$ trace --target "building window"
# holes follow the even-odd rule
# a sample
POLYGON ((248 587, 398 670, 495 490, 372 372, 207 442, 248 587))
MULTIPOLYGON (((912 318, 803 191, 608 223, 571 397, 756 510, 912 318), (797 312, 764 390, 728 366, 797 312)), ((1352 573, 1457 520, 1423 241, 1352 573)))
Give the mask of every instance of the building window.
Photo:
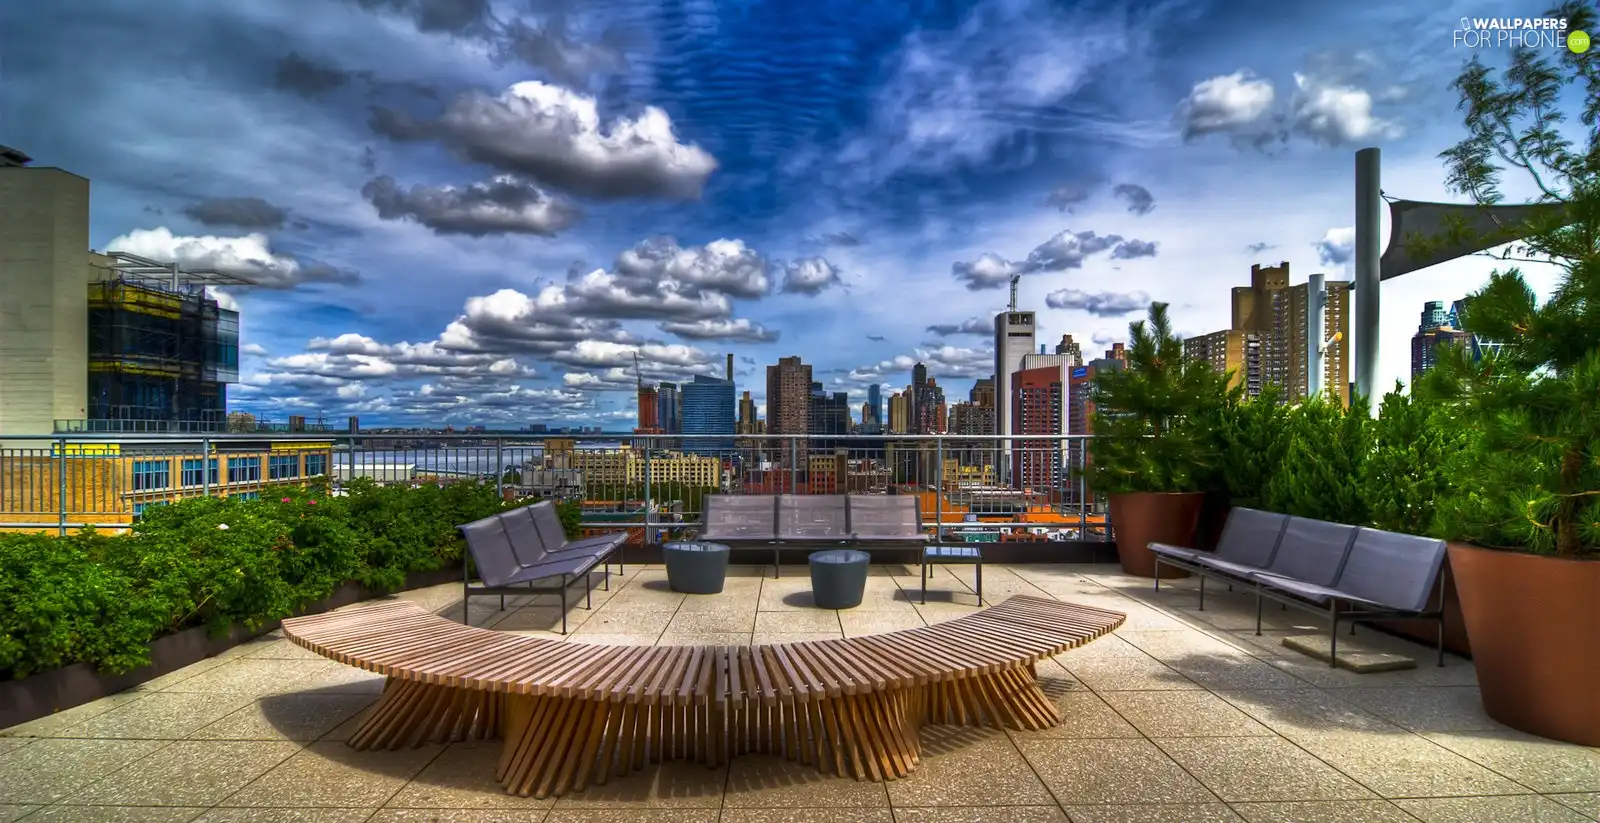
POLYGON ((207 484, 215 485, 219 483, 219 461, 215 458, 208 459, 183 459, 181 470, 181 484, 186 487, 199 486, 207 484))
POLYGON ((138 491, 165 489, 170 486, 170 463, 164 460, 159 461, 135 461, 133 468, 133 490, 138 491))
POLYGON ((251 491, 249 492, 240 492, 229 495, 230 497, 242 500, 255 500, 259 499, 260 493, 256 491, 251 491))
POLYGON ((260 457, 236 457, 230 459, 228 463, 228 482, 232 483, 249 482, 257 482, 261 480, 260 457))
POLYGON ((305 459, 306 473, 308 477, 322 476, 327 474, 327 455, 321 454, 308 454, 305 459))
POLYGON ((299 455, 279 455, 269 457, 269 479, 277 480, 300 477, 299 455))

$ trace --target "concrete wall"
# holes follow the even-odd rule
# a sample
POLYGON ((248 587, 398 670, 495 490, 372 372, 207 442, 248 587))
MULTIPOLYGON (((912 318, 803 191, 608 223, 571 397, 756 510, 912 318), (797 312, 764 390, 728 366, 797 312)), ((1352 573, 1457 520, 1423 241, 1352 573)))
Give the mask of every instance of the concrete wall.
POLYGON ((83 418, 87 399, 87 302, 90 182, 86 179, 54 168, 0 167, 0 431, 9 434, 46 434, 52 432, 54 419, 83 418))

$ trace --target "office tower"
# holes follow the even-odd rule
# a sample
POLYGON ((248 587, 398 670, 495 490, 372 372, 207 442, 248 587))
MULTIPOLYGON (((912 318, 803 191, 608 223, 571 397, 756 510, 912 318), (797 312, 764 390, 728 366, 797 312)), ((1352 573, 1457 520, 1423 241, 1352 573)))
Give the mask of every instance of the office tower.
POLYGON ((890 397, 888 403, 888 432, 894 434, 903 434, 909 431, 909 403, 905 393, 901 392, 894 392, 890 397))
POLYGON ((681 433, 685 435, 725 435, 713 438, 701 437, 685 440, 683 450, 690 453, 716 455, 724 455, 733 451, 733 435, 735 431, 735 387, 732 381, 697 374, 692 381, 681 387, 682 407, 681 433))
POLYGON ((880 383, 872 383, 867 390, 867 400, 863 414, 863 425, 871 433, 877 433, 881 432, 886 421, 884 416, 883 399, 880 383))
POLYGON ((942 390, 934 380, 927 378, 925 365, 918 363, 913 371, 913 385, 910 389, 910 400, 908 411, 910 418, 910 433, 919 434, 931 434, 943 432, 945 428, 944 411, 945 400, 942 390))
POLYGON ((808 434, 813 438, 807 448, 831 449, 838 445, 838 441, 831 439, 849 433, 850 416, 848 395, 844 392, 826 392, 820 382, 813 382, 809 394, 808 434))
POLYGON ((1057 345, 1055 349, 1056 354, 1066 355, 1071 358, 1069 365, 1074 367, 1082 365, 1082 358, 1081 347, 1073 338, 1071 334, 1064 334, 1061 340, 1057 345))
POLYGON ((739 404, 738 413, 738 433, 743 434, 756 434, 758 418, 757 409, 750 392, 746 390, 742 394, 739 404))
POLYGON ((805 435, 810 427, 810 398, 812 382, 812 367, 802 362, 799 356, 779 358, 778 364, 767 366, 767 430, 768 434, 805 435))
POLYGON ((1060 362, 1037 364, 1014 373, 1011 379, 1013 430, 1018 435, 1038 435, 1039 439, 1018 439, 1012 455, 1012 483, 1018 488, 1042 490, 1060 488, 1064 484, 1068 453, 1067 443, 1061 436, 1069 432, 1069 355, 1044 355, 1060 362))
MULTIPOLYGON (((1027 311, 1008 311, 997 314, 994 319, 994 377, 996 433, 1003 437, 1012 433, 1013 418, 1010 408, 1012 397, 1010 378, 1020 367, 1022 357, 1034 351, 1036 326, 1034 313, 1027 311)), ((1000 449, 1006 457, 1001 461, 1002 471, 1009 470, 1010 445, 1002 439, 1000 449)))
POLYGON ((352 434, 359 433, 360 429, 359 418, 355 416, 348 417, 347 431, 352 434))
POLYGON ((969 401, 977 406, 989 408, 992 412, 995 406, 995 378, 991 376, 987 378, 980 378, 975 381, 973 387, 969 392, 969 401))
MULTIPOLYGON (((1306 398, 1309 382, 1308 368, 1310 349, 1311 292, 1308 284, 1291 285, 1288 262, 1273 266, 1252 265, 1250 285, 1231 289, 1231 331, 1242 332, 1244 336, 1208 335, 1204 344, 1186 345, 1186 353, 1226 366, 1230 361, 1243 366, 1245 391, 1250 392, 1251 372, 1259 374, 1258 386, 1272 383, 1283 389, 1285 403, 1297 403, 1306 398)), ((1349 401, 1349 281, 1326 281, 1326 312, 1321 340, 1340 337, 1329 344, 1323 358, 1324 372, 1322 383, 1345 406, 1349 401)))
POLYGON ((657 424, 664 433, 673 434, 681 433, 681 399, 678 384, 667 382, 660 382, 656 388, 657 396, 657 424))
POLYGON ((641 383, 637 387, 637 426, 634 433, 648 434, 653 433, 660 433, 662 429, 660 423, 660 401, 657 387, 646 386, 641 383))
MULTIPOLYGON (((1091 360, 1087 365, 1070 368, 1068 379, 1067 434, 1079 436, 1091 435, 1093 431, 1092 417, 1094 413, 1093 386, 1095 376, 1102 372, 1121 369, 1126 366, 1126 361, 1108 358, 1091 360)), ((1084 440, 1076 439, 1068 443, 1068 466, 1073 469, 1081 469, 1087 466, 1087 452, 1084 440)), ((1092 493, 1080 500, 1079 492, 1084 484, 1069 484, 1069 499, 1079 503, 1092 499, 1092 493)))
POLYGON ((1426 301, 1422 312, 1418 330, 1411 340, 1411 380, 1414 384, 1421 376, 1435 365, 1438 348, 1442 345, 1470 345, 1472 335, 1454 326, 1455 312, 1446 310, 1444 301, 1426 301))
MULTIPOLYGON (((1499 351, 1505 343, 1484 340, 1468 332, 1468 339, 1474 361, 1480 360, 1487 354, 1499 351)), ((1451 328, 1465 331, 1463 317, 1472 298, 1466 297, 1452 302, 1447 321, 1451 328)))

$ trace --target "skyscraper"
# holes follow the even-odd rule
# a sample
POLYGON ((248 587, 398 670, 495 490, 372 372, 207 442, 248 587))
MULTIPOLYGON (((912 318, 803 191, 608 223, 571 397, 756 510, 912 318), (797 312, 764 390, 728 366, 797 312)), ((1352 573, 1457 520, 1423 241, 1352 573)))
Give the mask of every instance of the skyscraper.
POLYGON ((839 444, 834 438, 849 433, 850 411, 848 396, 845 392, 826 392, 819 381, 811 384, 809 399, 809 429, 807 433, 813 438, 807 448, 829 449, 839 444))
MULTIPOLYGON (((1275 266, 1252 265, 1250 285, 1232 288, 1231 300, 1232 323, 1229 330, 1240 334, 1212 333, 1203 342, 1186 343, 1186 355, 1244 371, 1246 392, 1250 391, 1252 373, 1259 374, 1259 385, 1276 384, 1283 390, 1285 402, 1294 403, 1304 400, 1309 389, 1309 340, 1317 335, 1308 334, 1312 308, 1309 284, 1290 285, 1289 265, 1285 262, 1275 266)), ((1321 340, 1337 337, 1325 350, 1322 385, 1344 405, 1349 403, 1349 281, 1326 281, 1326 314, 1321 340)))
POLYGON ((682 386, 682 435, 724 435, 725 437, 687 439, 683 446, 684 451, 699 454, 725 455, 733 451, 733 435, 735 431, 735 387, 733 381, 696 374, 693 381, 682 386))
MULTIPOLYGON (((980 378, 975 381, 973 387, 969 392, 969 401, 976 406, 989 408, 992 412, 995 405, 995 380, 993 376, 986 378, 980 378)), ((992 427, 990 431, 984 433, 992 433, 992 427)))
POLYGON ((739 403, 738 412, 738 424, 737 431, 741 434, 756 434, 759 427, 757 409, 750 392, 747 390, 742 393, 739 403))
POLYGON ((1413 335, 1411 343, 1411 379, 1413 383, 1436 364, 1438 348, 1442 345, 1465 345, 1471 342, 1471 334, 1453 326, 1455 312, 1447 311, 1443 301, 1426 301, 1422 312, 1417 333, 1413 335))
POLYGON ((660 421, 660 405, 658 393, 656 387, 646 386, 641 383, 637 388, 637 426, 634 432, 642 434, 657 433, 661 432, 660 421))
POLYGON ((880 433, 885 423, 881 385, 873 382, 867 389, 867 399, 863 414, 863 428, 870 433, 880 433))
POLYGON ((1056 354, 1066 355, 1071 358, 1069 365, 1073 367, 1082 366, 1082 356, 1081 347, 1073 338, 1071 334, 1064 334, 1061 341, 1057 345, 1055 349, 1056 354))
POLYGON ((678 385, 670 382, 660 382, 657 387, 657 424, 665 433, 674 434, 681 433, 681 399, 678 385))
POLYGON ((806 435, 810 427, 809 419, 811 406, 812 367, 802 362, 799 356, 779 358, 778 364, 767 366, 767 434, 806 435))
POLYGON ((1012 457, 1012 482, 1019 488, 1040 490, 1061 488, 1066 478, 1068 445, 1060 436, 1068 432, 1068 401, 1069 357, 1065 355, 1044 355, 1059 361, 1020 370, 1012 375, 1012 429, 1018 435, 1040 435, 1040 439, 1021 439, 1016 442, 1012 457))
MULTIPOLYGON (((994 346, 995 414, 997 434, 1005 436, 1013 433, 1013 418, 1010 408, 1012 397, 1010 378, 1020 367, 1022 357, 1034 351, 1036 326, 1034 313, 1027 311, 1008 311, 997 314, 994 319, 994 346)), ((1001 462, 1002 472, 1010 469, 1010 445, 1003 439, 999 447, 1005 457, 1001 462)))

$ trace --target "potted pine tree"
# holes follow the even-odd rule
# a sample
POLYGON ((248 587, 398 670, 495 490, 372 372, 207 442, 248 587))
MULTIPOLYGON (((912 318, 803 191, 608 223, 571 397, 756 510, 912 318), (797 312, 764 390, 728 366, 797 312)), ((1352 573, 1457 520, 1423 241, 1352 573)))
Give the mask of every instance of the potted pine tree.
MULTIPOLYGON (((1148 320, 1131 323, 1126 368, 1097 372, 1094 381, 1088 480, 1093 492, 1107 496, 1120 562, 1125 572, 1144 577, 1155 577, 1154 557, 1147 547, 1151 541, 1192 547, 1204 497, 1203 484, 1217 456, 1216 439, 1206 425, 1233 396, 1224 377, 1204 362, 1184 359, 1182 342, 1171 330, 1166 304, 1157 302, 1150 307, 1148 320)), ((1163 568, 1162 577, 1184 577, 1185 571, 1163 568)))
MULTIPOLYGON (((1600 670, 1600 138, 1593 129, 1600 110, 1600 59, 1562 49, 1559 67, 1533 49, 1518 49, 1501 77, 1474 59, 1456 80, 1469 137, 1445 153, 1451 187, 1482 204, 1498 203, 1500 175, 1507 166, 1529 175, 1541 201, 1551 206, 1532 219, 1524 239, 1505 252, 1506 259, 1554 264, 1560 272, 1553 292, 1542 302, 1516 267, 1496 272, 1468 303, 1462 325, 1480 340, 1501 345, 1479 360, 1458 350, 1418 384, 1425 393, 1453 404, 1464 425, 1477 430, 1454 466, 1455 488, 1436 505, 1435 531, 1450 542, 1449 552, 1485 708, 1496 721, 1533 734, 1588 746, 1600 746, 1600 716, 1593 693, 1600 670), (1562 103, 1575 97, 1582 104, 1581 127, 1565 129, 1562 103), (1573 132, 1588 133, 1580 146, 1566 139, 1573 132)), ((1589 5, 1570 3, 1551 12, 1575 30, 1594 30, 1596 14, 1589 5)))

